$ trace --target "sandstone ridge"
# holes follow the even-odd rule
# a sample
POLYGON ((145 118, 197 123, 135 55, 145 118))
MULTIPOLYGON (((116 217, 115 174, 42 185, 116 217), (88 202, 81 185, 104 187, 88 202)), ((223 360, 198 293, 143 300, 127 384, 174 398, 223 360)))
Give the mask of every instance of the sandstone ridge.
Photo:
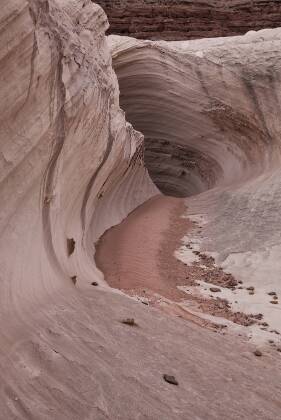
POLYGON ((212 37, 229 36, 244 34, 248 31, 279 27, 281 23, 281 5, 279 0, 207 0, 200 1, 183 0, 100 0, 96 2, 103 7, 109 18, 110 26, 109 33, 130 36, 143 39, 152 39, 181 40, 212 37))

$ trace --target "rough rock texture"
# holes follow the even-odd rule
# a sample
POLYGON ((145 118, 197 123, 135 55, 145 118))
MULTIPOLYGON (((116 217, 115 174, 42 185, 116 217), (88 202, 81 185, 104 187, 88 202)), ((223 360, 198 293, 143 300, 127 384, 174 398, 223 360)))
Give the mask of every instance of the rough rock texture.
MULTIPOLYGON (((119 107, 119 89, 105 35, 108 26, 106 17, 100 8, 89 0, 9 0, 0 10, 1 37, 0 42, 0 117, 0 268, 0 361, 1 373, 0 418, 4 420, 153 419, 276 419, 280 412, 280 381, 278 359, 269 354, 258 360, 252 356, 252 347, 231 337, 225 338, 178 319, 171 319, 106 288, 92 287, 91 282, 103 283, 94 261, 95 243, 105 230, 124 219, 131 210, 158 192, 144 167, 142 135, 134 130, 119 107), (172 388, 163 381, 163 374, 176 376, 180 386, 172 388), (123 318, 134 318, 140 327, 134 329, 120 323, 123 318)), ((198 75, 194 95, 188 90, 189 100, 196 105, 195 95, 203 100, 194 109, 194 137, 197 123, 202 124, 202 108, 207 122, 203 132, 214 133, 214 140, 197 148, 193 159, 203 161, 194 172, 194 184, 207 188, 220 180, 229 184, 242 167, 241 180, 270 167, 264 177, 268 183, 276 170, 273 157, 278 161, 278 91, 268 88, 278 83, 279 32, 269 32, 270 39, 255 45, 257 61, 261 63, 256 78, 257 90, 247 81, 244 94, 240 100, 235 91, 242 86, 241 77, 227 70, 226 83, 234 92, 223 103, 211 103, 198 75), (239 125, 246 140, 256 142, 249 153, 246 146, 234 147, 238 139, 230 108, 233 101, 241 107, 239 125), (268 97, 272 98, 270 112, 264 113, 268 97), (219 134, 223 129, 216 120, 225 121, 225 135, 219 134), (224 163, 226 159, 234 165, 228 170, 224 163), (276 72, 269 72, 269 63, 276 67, 276 72)), ((163 56, 160 48, 132 44, 132 53, 139 55, 139 61, 146 57, 149 69, 150 59, 158 64, 153 71, 161 76, 163 61, 169 78, 170 63, 163 56)), ((179 74, 191 67, 202 59, 192 52, 176 53, 172 46, 166 51, 179 74)), ((228 61, 238 61, 237 70, 248 58, 250 49, 243 52, 226 43, 225 49, 218 49, 227 59, 229 48, 234 50, 228 61)), ((126 41, 116 40, 119 46, 116 60, 129 59, 123 63, 129 67, 131 50, 126 41)), ((202 67, 208 79, 213 77, 215 68, 223 69, 206 59, 202 67)), ((174 102, 175 111, 185 103, 183 85, 174 102)), ((225 89, 218 84, 214 86, 218 102, 225 96, 225 89)), ((137 82, 140 70, 133 67, 131 76, 137 82)), ((171 85, 177 85, 173 67, 171 85)))
POLYGON ((275 28, 281 26, 281 4, 279 0, 160 0, 98 0, 97 3, 101 5, 107 13, 111 25, 109 31, 113 34, 127 35, 143 39, 150 39, 183 40, 208 37, 229 36, 243 34, 250 30, 257 30, 267 28, 275 28))

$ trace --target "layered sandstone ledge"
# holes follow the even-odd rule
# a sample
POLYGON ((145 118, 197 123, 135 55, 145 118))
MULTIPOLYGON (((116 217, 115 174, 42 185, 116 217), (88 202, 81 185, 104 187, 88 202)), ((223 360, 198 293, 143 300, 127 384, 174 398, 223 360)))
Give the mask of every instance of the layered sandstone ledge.
POLYGON ((110 26, 109 33, 130 36, 143 39, 151 39, 182 40, 237 35, 244 34, 248 31, 279 27, 281 23, 281 5, 279 0, 206 0, 200 1, 182 0, 99 0, 96 2, 103 7, 109 18, 110 26))

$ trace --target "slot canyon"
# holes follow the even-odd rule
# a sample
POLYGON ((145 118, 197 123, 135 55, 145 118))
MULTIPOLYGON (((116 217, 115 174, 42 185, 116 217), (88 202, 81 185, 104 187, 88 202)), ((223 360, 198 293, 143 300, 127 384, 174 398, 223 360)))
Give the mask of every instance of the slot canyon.
POLYGON ((0 108, 0 268, 0 364, 1 368, 0 419, 7 420, 161 420, 261 420, 278 420, 281 416, 281 139, 281 3, 276 0, 191 1, 167 0, 115 1, 69 0, 11 0, 3 3, 0 12, 0 108))

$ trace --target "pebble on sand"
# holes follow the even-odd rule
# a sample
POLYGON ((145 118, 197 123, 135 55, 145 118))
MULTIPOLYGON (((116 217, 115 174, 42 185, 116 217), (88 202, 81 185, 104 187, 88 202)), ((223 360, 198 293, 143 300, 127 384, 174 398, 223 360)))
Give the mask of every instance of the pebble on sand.
POLYGON ((165 374, 164 373, 163 377, 166 382, 170 384, 178 386, 179 385, 178 382, 174 376, 165 374))
POLYGON ((137 326, 137 324, 134 319, 135 318, 129 318, 122 320, 121 323, 131 326, 137 326))
POLYGON ((98 286, 98 283, 95 281, 90 284, 93 286, 98 286))
POLYGON ((221 292, 221 289, 216 287, 211 287, 210 290, 211 292, 216 293, 221 292))

